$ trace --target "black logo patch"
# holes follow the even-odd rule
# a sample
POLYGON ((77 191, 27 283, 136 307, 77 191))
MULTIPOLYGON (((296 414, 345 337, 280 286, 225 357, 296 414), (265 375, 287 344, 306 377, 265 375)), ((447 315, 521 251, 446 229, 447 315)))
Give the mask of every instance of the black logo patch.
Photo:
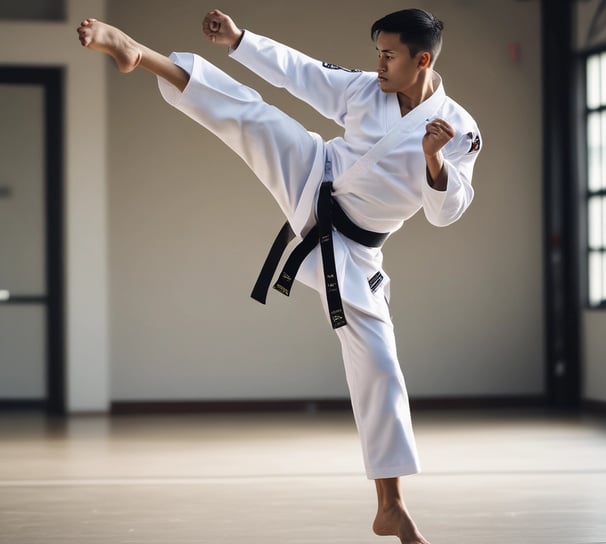
POLYGON ((350 69, 340 66, 339 65, 326 62, 323 62, 322 65, 325 68, 333 70, 342 70, 347 72, 354 73, 361 72, 361 70, 357 69, 350 69))
POLYGON ((368 280, 369 285, 372 293, 373 292, 374 293, 378 288, 381 284, 384 278, 384 277, 381 272, 378 272, 370 278, 368 280))
POLYGON ((467 137, 471 140, 470 149, 469 147, 468 153, 476 152, 480 150, 481 146, 481 143, 479 135, 475 135, 471 132, 469 132, 468 134, 467 132, 467 137))

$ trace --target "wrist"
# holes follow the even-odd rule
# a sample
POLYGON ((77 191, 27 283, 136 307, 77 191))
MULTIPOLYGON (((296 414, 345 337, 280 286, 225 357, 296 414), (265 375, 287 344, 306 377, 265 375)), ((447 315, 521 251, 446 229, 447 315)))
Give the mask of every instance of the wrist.
POLYGON ((242 30, 238 29, 238 32, 235 39, 232 44, 228 46, 233 50, 237 49, 237 48, 242 40, 244 34, 244 30, 242 30))
POLYGON ((443 157, 441 151, 436 152, 438 153, 432 153, 430 154, 424 153, 425 161, 426 159, 427 164, 441 164, 443 161, 443 157))

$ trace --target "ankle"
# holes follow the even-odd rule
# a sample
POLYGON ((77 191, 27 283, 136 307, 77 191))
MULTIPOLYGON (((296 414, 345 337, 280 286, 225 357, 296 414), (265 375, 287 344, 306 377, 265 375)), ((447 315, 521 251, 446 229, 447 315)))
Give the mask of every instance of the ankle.
POLYGON ((384 513, 407 512, 402 499, 398 497, 395 497, 390 500, 384 500, 379 503, 377 508, 380 513, 384 513))

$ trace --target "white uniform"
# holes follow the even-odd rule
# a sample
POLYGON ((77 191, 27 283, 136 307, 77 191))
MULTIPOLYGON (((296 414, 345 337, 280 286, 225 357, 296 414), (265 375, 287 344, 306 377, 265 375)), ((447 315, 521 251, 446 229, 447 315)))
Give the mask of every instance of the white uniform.
MULTIPOLYGON (((344 136, 326 142, 275 107, 265 103, 257 92, 239 83, 197 55, 173 52, 171 59, 191 75, 183 94, 161 78, 158 83, 164 99, 218 136, 245 161, 273 195, 297 235, 305 234, 315 221, 315 203, 327 159, 332 163, 335 199, 354 223, 373 232, 394 232, 421 208, 432 225, 444 226, 458 220, 473 199, 471 176, 479 145, 479 130, 470 115, 446 95, 440 80, 433 95, 402 118, 396 94, 380 91, 376 73, 351 71, 315 60, 272 40, 246 31, 240 44, 231 56, 277 87, 283 87, 344 128, 344 136), (421 142, 429 118, 445 118, 457 132, 442 150, 448 174, 447 191, 436 191, 428 185, 421 142), (405 123, 400 142, 361 176, 341 182, 342 174, 399 122, 405 123)), ((395 338, 388 305, 390 280, 382 268, 382 250, 361 245, 334 231, 333 242, 341 296, 348 325, 336 330, 341 346, 354 414, 361 440, 367 476, 371 479, 395 477, 420 471, 405 385, 397 358, 395 338)), ((326 311, 321 255, 317 246, 303 263, 296 279, 319 291, 326 311)))

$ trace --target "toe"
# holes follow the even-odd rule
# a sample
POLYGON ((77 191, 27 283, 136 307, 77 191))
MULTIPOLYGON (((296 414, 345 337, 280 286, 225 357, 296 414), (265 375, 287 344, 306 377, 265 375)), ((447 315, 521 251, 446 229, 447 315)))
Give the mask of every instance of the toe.
POLYGON ((84 46, 88 46, 89 45, 91 41, 89 33, 83 30, 79 32, 79 39, 80 43, 84 46))

